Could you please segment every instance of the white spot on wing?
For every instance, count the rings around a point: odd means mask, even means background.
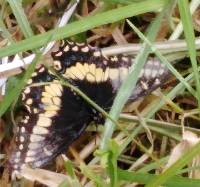
[[[27,82],[27,84],[31,84],[33,82],[32,79],[29,79]]]
[[[20,142],[24,142],[25,140],[25,139],[21,134],[20,138]]]
[[[33,77],[37,76],[37,72],[33,72],[31,76]]]
[[[35,126],[33,129],[33,133],[36,134],[48,134],[48,129],[44,128],[45,127]]]
[[[158,85],[161,83],[159,79],[157,78],[156,77],[155,84]]]
[[[37,143],[30,143],[28,146],[29,149],[34,149],[32,150],[37,149],[41,147],[41,144]]]
[[[100,51],[96,51],[92,54],[96,57],[102,56],[101,55]]]
[[[25,160],[26,163],[31,162],[33,162],[35,159],[35,157],[26,157]]]
[[[61,56],[62,55],[62,51],[61,51],[56,54],[54,55],[57,57]]]
[[[16,157],[20,157],[21,153],[22,152],[18,151],[16,153]]]
[[[55,70],[61,70],[62,69],[61,62],[57,60],[53,61],[53,66]]]
[[[52,154],[52,152],[46,149],[48,148],[44,147],[43,150],[44,152],[47,156],[51,156]]]
[[[164,73],[164,69],[162,68],[159,70],[159,74],[162,75]]]
[[[122,67],[119,68],[120,76],[120,82],[124,82],[123,81],[127,76],[129,72],[128,68]]]
[[[21,127],[21,133],[24,133],[25,131],[25,127]]]
[[[42,73],[43,72],[45,71],[45,68],[43,67],[41,67],[38,72]]]
[[[47,127],[51,126],[52,120],[50,118],[42,116],[43,115],[39,115],[39,118],[36,125],[42,127]]]
[[[129,58],[124,56],[122,58],[123,61],[128,62],[129,60]]]
[[[24,91],[25,95],[26,94],[30,93],[30,88],[28,86]]]
[[[148,86],[146,82],[142,81],[140,81],[141,85],[144,90],[147,90],[148,88]]]
[[[118,80],[119,78],[119,70],[116,68],[110,68],[109,73],[109,78],[112,80]]]
[[[79,47],[75,46],[71,49],[74,51],[78,51],[78,48]]]
[[[30,139],[31,142],[37,142],[42,141],[46,138],[44,137],[39,135],[33,134],[31,134]]]
[[[20,144],[19,147],[20,150],[24,149],[23,148],[23,144]]]
[[[151,77],[151,73],[152,73],[151,69],[147,68],[145,68],[144,71],[144,75],[146,78],[150,78]]]
[[[67,46],[69,45],[65,46],[64,51],[67,52],[69,51],[69,46]]]
[[[109,67],[107,67],[104,74],[104,78],[103,81],[107,81],[107,80],[109,76]]]
[[[89,51],[89,47],[88,46],[86,46],[80,49],[82,50],[80,51],[84,52],[88,52]]]
[[[37,153],[34,151],[31,150],[27,151],[26,157],[27,156],[33,156]]]
[[[158,73],[156,69],[152,70],[152,76],[153,78],[156,77],[157,73]]]

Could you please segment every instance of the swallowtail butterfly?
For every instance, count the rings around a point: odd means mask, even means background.
[[[50,161],[65,150],[68,146],[74,142],[92,121],[101,122],[105,119],[81,97],[67,87],[62,86],[53,74],[45,67],[41,65],[33,74],[22,94],[22,102],[27,110],[17,128],[17,132],[14,137],[11,154],[9,160],[9,167],[13,174],[19,171],[25,163],[33,168],[45,166]],[[65,41],[61,45],[58,51],[51,54],[54,60],[53,67],[57,73],[61,75],[73,85],[77,87],[104,109],[108,112],[112,104],[116,93],[122,82],[128,74],[132,61],[130,57],[121,55],[108,57],[103,56],[100,49],[92,47],[86,44]],[[139,79],[130,99],[133,101],[148,94],[160,86],[166,80],[169,75],[168,71],[162,64],[157,61],[153,61],[149,60],[142,69]],[[32,83],[41,83],[48,82],[49,84],[31,87]]]

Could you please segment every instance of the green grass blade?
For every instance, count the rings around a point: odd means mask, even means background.
[[[183,22],[184,33],[186,40],[189,52],[189,54],[195,79],[196,83],[197,95],[198,105],[199,110],[200,108],[200,85],[199,74],[197,68],[196,52],[195,45],[195,37],[193,28],[192,19],[189,9],[188,1],[186,0],[178,0],[178,5],[180,13],[182,24]]]
[[[108,187],[108,186],[100,176],[94,173],[92,169],[91,169],[87,166],[85,164],[81,164],[80,167],[81,170],[84,175],[85,176],[87,177],[94,182],[95,185],[96,183],[96,186],[101,186]]]
[[[121,180],[130,182],[137,182],[141,184],[147,184],[151,181],[155,180],[156,179],[156,175],[144,173],[137,173],[126,171],[119,169],[118,170],[118,178]],[[164,183],[165,187],[199,187],[200,181],[199,179],[192,179],[181,177],[173,176],[170,181],[167,181]],[[157,187],[160,185],[156,186]]]
[[[40,53],[38,53],[33,61],[33,62],[28,68],[26,71],[24,76],[21,81],[19,81],[18,85],[11,91],[5,95],[4,101],[1,103],[0,108],[0,117],[1,117],[11,104],[14,100],[18,98],[20,94],[22,89],[23,89],[34,70],[37,63],[40,59],[42,56],[42,54]]]
[[[108,173],[110,177],[110,184],[112,187],[116,187],[118,186],[118,182],[117,165],[117,160],[119,152],[119,145],[113,140],[112,139],[109,143],[109,151],[110,149],[108,156],[109,154],[107,162],[108,166],[107,167]]]
[[[131,94],[136,84],[140,71],[145,63],[149,54],[150,50],[147,44],[144,44],[142,49],[135,59],[135,63],[131,66],[129,76],[126,78],[121,86],[115,99],[112,107],[110,113],[110,117],[111,115],[112,119],[117,120],[122,109],[127,100]],[[104,132],[100,146],[101,149],[105,150],[107,149],[108,141],[111,137],[115,127],[113,123],[108,119],[107,119],[105,124],[105,128]],[[158,31],[164,12],[164,10],[155,20],[151,26],[148,33],[147,37],[152,41],[154,40]]]
[[[167,60],[154,46],[151,42],[151,41],[148,40],[133,24],[132,27],[139,36],[142,39],[148,44],[151,49],[156,55],[165,66],[166,64],[166,66],[176,77],[179,81],[183,83],[190,93],[195,97],[196,97],[196,91],[189,85],[191,84],[188,84],[178,71],[170,64]]]
[[[168,98],[173,99],[177,94],[182,92],[185,88],[185,86],[181,81],[179,84],[175,86],[176,87],[172,89],[166,96]],[[151,118],[156,112],[157,111],[165,104],[164,100],[160,100],[162,101],[159,101],[159,103],[156,103],[152,109],[147,115],[146,117],[149,118]],[[185,79],[186,83],[187,82],[191,81],[194,76],[195,75],[192,74],[188,75]],[[200,71],[200,68],[198,68],[198,71]]]
[[[16,18],[19,25],[25,37],[28,38],[32,36],[33,34],[33,33],[28,20],[25,13],[24,14],[24,10],[23,10],[21,1],[11,0],[7,0],[11,8],[14,15],[15,15],[15,19]]]
[[[191,162],[194,157],[200,154],[200,142],[194,146],[194,147],[190,149],[177,161],[170,167],[161,174],[155,178],[156,179],[150,181],[146,186],[147,187],[155,187],[159,186],[167,181],[171,180],[171,176],[172,177],[177,174],[178,171],[184,167],[187,163]]]
[[[125,18],[131,17],[140,14],[148,12],[156,11],[163,7],[165,4],[167,0],[156,0],[152,1],[150,0],[146,0],[148,1],[144,1],[137,3],[133,3],[127,6],[122,7],[118,8],[95,15],[89,16],[80,20],[81,21],[76,21],[67,25],[66,26],[61,28],[57,28],[48,32],[34,36],[7,47],[0,49],[0,57],[9,56],[20,52],[29,50],[34,49],[40,47],[45,44],[46,44],[47,40],[49,42],[49,38],[51,38],[51,40],[50,41],[57,40],[72,36],[79,33],[83,32],[101,25],[116,22]]]

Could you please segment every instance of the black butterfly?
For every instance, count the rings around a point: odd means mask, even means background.
[[[55,76],[47,69],[41,65],[33,74],[22,94],[22,101],[27,110],[27,114],[23,115],[23,119],[18,125],[17,132],[14,138],[14,143],[9,161],[10,170],[15,173],[21,169],[24,164],[27,164],[33,168],[42,167],[66,149],[72,142],[76,140],[89,124],[94,121],[103,123],[104,120],[98,112],[83,99],[73,91],[67,87],[61,86]],[[128,74],[132,61],[130,57],[121,55],[117,56],[107,57],[103,56],[100,49],[94,48],[85,44],[70,42],[63,42],[58,51],[51,54],[54,60],[53,65],[54,69],[74,86],[76,86],[100,106],[107,111],[109,111],[117,91],[123,81]],[[162,64],[157,61],[148,61],[140,73],[140,77],[130,99],[134,101],[143,96],[147,95],[161,85],[166,80],[169,75],[168,71]],[[49,84],[33,87],[29,87],[33,83],[38,83],[41,82],[48,82]]]

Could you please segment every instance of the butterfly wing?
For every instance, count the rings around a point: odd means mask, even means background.
[[[24,164],[30,165],[32,168],[39,167],[46,165],[48,161],[55,157],[63,151],[77,138],[86,127],[91,120],[88,111],[84,104],[83,100],[70,90],[60,85],[53,75],[51,75],[47,69],[42,66],[34,73],[22,95],[23,104],[26,108],[27,112],[23,117],[23,119],[18,125],[12,148],[12,152],[9,161],[10,170],[15,171],[19,171]],[[48,84],[30,87],[35,83],[43,83],[45,82]]]
[[[27,113],[19,124],[12,148],[12,153],[9,160],[9,165],[12,171],[19,171],[24,164],[27,164],[34,168],[43,166],[63,151],[76,139],[77,139],[91,121],[104,122],[100,114],[72,90],[66,87],[61,86],[52,73],[42,66],[34,72],[25,90],[23,91],[22,98],[24,104],[27,109]],[[133,63],[130,57],[122,56],[107,57],[103,56],[100,50],[89,46],[85,44],[79,44],[72,42],[64,42],[60,47],[59,51],[52,53],[54,69],[66,79],[81,90],[94,101],[108,112],[112,104],[115,96],[121,84],[128,75],[130,66]],[[148,61],[141,72],[140,76],[132,95],[129,99],[135,100],[148,94],[155,89],[160,86],[169,74],[165,67],[158,62]],[[47,85],[30,86],[34,83],[42,83],[47,81]]]

